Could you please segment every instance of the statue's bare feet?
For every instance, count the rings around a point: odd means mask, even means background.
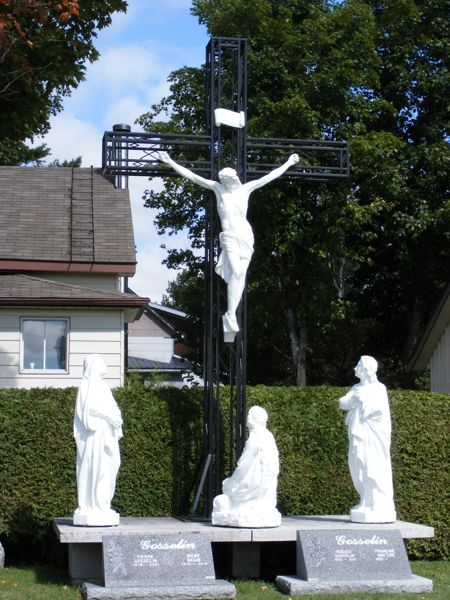
[[[236,316],[231,314],[228,312],[226,312],[223,317],[224,331],[227,331],[236,333],[239,331],[239,327],[236,318]]]
[[[238,324],[234,315],[230,315],[227,311],[222,317],[223,325],[224,339],[225,343],[233,343],[235,339],[236,334],[239,330]]]

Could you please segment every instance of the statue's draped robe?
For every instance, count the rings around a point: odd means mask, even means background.
[[[250,263],[254,248],[254,236],[251,228],[248,224],[248,227],[242,227],[242,231],[236,232],[226,232],[222,231],[219,236],[221,251],[215,269],[216,273],[227,283],[229,283],[233,272],[232,267],[228,258],[229,254],[239,256],[240,259],[247,259]]]
[[[348,427],[349,444],[348,463],[353,483],[361,498],[364,502],[365,482],[369,481],[372,487],[388,501],[392,501],[393,496],[392,473],[390,455],[391,429],[391,421],[386,387],[378,381],[364,384],[360,383],[352,387],[348,393],[340,400],[340,407],[348,411],[345,421]]]
[[[277,478],[279,470],[278,450],[272,433],[263,427],[258,427],[251,431],[235,470],[232,475],[223,481],[223,493],[229,496],[232,503],[236,502],[241,503],[249,501],[258,501],[275,509],[277,494]]]
[[[81,384],[77,396],[74,423],[74,435],[77,447],[77,475],[78,511],[82,513],[109,511],[114,494],[116,479],[120,464],[119,440],[122,436],[122,421],[121,414],[108,385],[103,379],[104,373],[102,365],[97,364],[95,359],[87,363]]]

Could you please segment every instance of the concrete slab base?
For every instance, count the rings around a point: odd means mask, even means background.
[[[170,599],[183,600],[190,600],[194,599],[205,600],[228,598],[233,599],[236,595],[236,590],[234,585],[224,580],[217,580],[213,583],[209,584],[170,586],[132,587],[105,587],[98,584],[87,582],[81,585],[81,592],[83,600],[166,600]]]
[[[433,588],[433,584],[432,580],[412,574],[411,578],[399,580],[333,581],[308,581],[302,580],[296,577],[286,576],[278,576],[276,579],[276,584],[279,590],[291,596],[296,595],[339,594],[354,592],[372,592],[395,593],[416,593],[431,592]]]
[[[186,535],[190,533],[201,533],[207,535],[212,543],[231,543],[233,547],[232,564],[232,576],[255,578],[259,576],[259,559],[261,550],[260,543],[296,541],[298,530],[311,529],[323,530],[336,529],[360,530],[361,525],[351,522],[348,515],[320,515],[316,516],[297,516],[283,517],[281,525],[275,528],[261,528],[257,529],[214,526],[209,522],[182,521],[174,518],[150,517],[121,517],[120,525],[116,527],[85,527],[73,526],[73,518],[63,517],[53,519],[53,526],[59,541],[69,545],[69,573],[73,584],[91,580],[103,581],[102,539],[104,535],[142,535],[172,533]],[[430,538],[434,536],[434,528],[423,525],[401,521],[388,524],[372,524],[364,525],[365,529],[387,530],[399,529],[403,538]]]

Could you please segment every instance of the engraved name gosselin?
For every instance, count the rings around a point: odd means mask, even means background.
[[[384,538],[374,535],[370,538],[364,538],[348,537],[345,535],[337,535],[335,539],[338,545],[387,545],[388,541]]]
[[[142,540],[140,543],[141,548],[144,550],[176,550],[195,549],[196,547],[195,543],[190,543],[183,539],[181,539],[175,543],[160,542],[156,543],[152,540]]]

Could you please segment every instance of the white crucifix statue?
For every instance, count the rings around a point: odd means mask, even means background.
[[[166,152],[161,152],[157,155],[160,161],[170,166],[180,175],[192,182],[214,192],[217,202],[217,207],[222,229],[219,235],[221,251],[215,269],[216,273],[227,283],[227,312],[222,316],[225,341],[230,342],[234,341],[235,334],[239,331],[236,314],[245,286],[246,275],[253,252],[254,238],[252,229],[247,219],[247,213],[249,198],[251,193],[283,175],[290,167],[298,163],[299,159],[298,154],[292,154],[285,163],[257,180],[242,183],[234,169],[230,168],[223,168],[218,174],[219,181],[209,180],[195,173],[174,161]]]

